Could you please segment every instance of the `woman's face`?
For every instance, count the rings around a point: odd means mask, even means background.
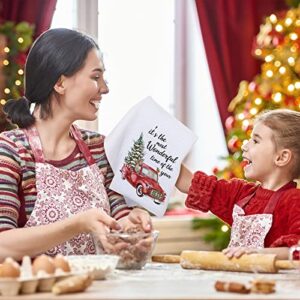
[[[86,60],[82,69],[81,69],[71,77],[64,78],[63,82],[64,88],[63,100],[61,104],[66,111],[67,116],[72,122],[76,120],[94,120],[97,118],[97,114],[102,97],[103,94],[107,94],[109,90],[103,77],[104,67],[99,53],[96,49],[92,49],[88,54]]]

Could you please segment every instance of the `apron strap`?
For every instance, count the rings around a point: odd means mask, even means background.
[[[81,133],[79,129],[76,125],[72,124],[71,129],[71,133],[73,136],[80,150],[84,156],[87,161],[89,165],[91,165],[95,164],[95,161],[86,143],[83,141]]]
[[[291,181],[283,186],[278,190],[274,192],[272,196],[270,198],[265,208],[263,213],[268,214],[272,214],[279,200],[282,193],[289,189],[293,188],[297,188],[296,187],[297,184],[295,182]],[[257,186],[257,189],[250,195],[242,199],[236,203],[236,204],[242,208],[247,205],[248,202],[254,197],[259,186]]]
[[[291,181],[283,186],[272,195],[269,201],[264,210],[264,213],[268,214],[272,214],[274,211],[277,204],[280,199],[281,195],[287,190],[292,188],[296,188],[296,184],[297,185],[295,182]]]
[[[35,126],[31,126],[30,128],[24,129],[23,130],[27,138],[30,145],[36,162],[44,163],[45,161],[41,141],[37,130]],[[91,165],[95,164],[95,161],[91,154],[91,153],[88,147],[84,141],[83,141],[80,130],[75,125],[71,125],[71,133],[74,137],[75,141],[83,155],[87,161],[89,165]]]
[[[43,163],[45,162],[44,156],[41,143],[38,132],[35,126],[30,126],[32,127],[22,129],[26,136],[30,145],[34,157],[36,162]]]
[[[259,186],[258,184],[254,192],[251,194],[243,198],[239,201],[236,204],[240,207],[242,208],[247,205],[250,200],[255,196],[256,192],[259,187]]]

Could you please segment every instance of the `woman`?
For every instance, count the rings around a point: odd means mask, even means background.
[[[123,197],[108,189],[113,175],[105,155],[103,144],[104,137],[97,133],[81,129],[72,124],[77,120],[95,120],[103,94],[110,92],[103,78],[104,68],[97,44],[90,37],[69,29],[53,29],[45,32],[34,43],[27,58],[25,69],[25,96],[18,100],[9,100],[3,109],[10,120],[20,128],[0,134],[0,261],[9,256],[19,260],[25,255],[33,256],[45,252],[52,255],[59,253],[66,255],[75,254],[96,254],[94,238],[100,239],[105,248],[105,233],[109,228],[114,229],[134,226],[139,222],[145,231],[151,231],[151,219],[147,212],[139,208],[129,209],[126,205]]]

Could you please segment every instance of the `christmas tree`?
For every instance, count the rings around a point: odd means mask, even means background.
[[[26,58],[26,54],[28,49],[32,43],[33,28],[27,22],[22,22],[18,24],[14,24],[13,22],[6,22],[0,25],[0,57],[1,61],[0,74],[0,132],[11,129],[13,126],[6,119],[2,109],[7,100],[12,98],[16,99],[23,95],[23,82],[24,66]]]
[[[136,165],[144,161],[144,146],[143,133],[141,133],[139,137],[134,143],[131,149],[128,153],[128,154],[125,158],[125,163],[135,168]]]
[[[228,110],[232,112],[232,116],[228,117],[225,123],[227,144],[230,152],[229,156],[225,158],[228,162],[227,167],[221,170],[215,168],[214,172],[218,177],[228,179],[235,177],[244,178],[242,154],[241,147],[244,141],[249,139],[253,126],[254,120],[257,114],[264,110],[270,110],[278,108],[285,108],[300,111],[300,8],[294,8],[287,11],[271,15],[265,18],[265,22],[260,27],[259,34],[256,36],[253,47],[253,55],[262,61],[261,68],[261,73],[256,76],[251,82],[243,81],[240,84],[237,96],[231,101]],[[195,218],[193,221],[193,228],[206,228],[210,230],[203,236],[204,241],[212,244],[215,250],[220,250],[228,245],[230,234],[230,228],[216,217],[212,217],[208,219],[199,219]]]
[[[215,168],[214,172],[218,177],[229,179],[234,177],[243,178],[243,166],[241,146],[245,140],[249,139],[253,126],[253,121],[257,114],[264,110],[270,110],[278,108],[286,108],[298,111],[300,110],[300,8],[294,8],[287,11],[271,15],[265,18],[265,22],[260,27],[260,31],[255,40],[253,48],[253,55],[257,58],[263,61],[261,67],[261,73],[256,76],[251,82],[243,81],[240,84],[237,96],[231,102],[228,109],[233,114],[225,121],[227,143],[230,154],[226,159],[228,163],[224,169],[220,170]]]

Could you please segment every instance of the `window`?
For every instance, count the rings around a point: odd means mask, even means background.
[[[182,121],[197,134],[198,139],[186,162],[192,168],[199,168],[210,173],[213,167],[220,166],[219,157],[226,155],[227,151],[208,68],[195,5],[194,1],[168,0],[128,0],[124,1],[110,0],[98,0],[99,13],[98,20],[99,43],[104,55],[104,62],[107,70],[106,75],[109,85],[110,93],[103,98],[99,118],[99,128],[101,132],[109,133],[130,107],[146,96],[152,96],[162,107]]]
[[[174,53],[174,0],[128,0],[124,1],[98,0],[99,12],[98,23],[99,45],[103,52],[106,71],[105,75],[111,92],[104,97],[101,106],[99,118],[99,126],[101,132],[108,133],[134,104],[145,97],[150,96],[169,112],[173,114],[173,75]]]
[[[227,154],[224,136],[218,113],[202,40],[197,13],[194,0],[88,0],[58,0],[53,20],[52,27],[59,27],[76,28],[97,38],[103,54],[106,70],[105,75],[111,92],[104,96],[100,107],[98,123],[81,122],[80,125],[90,129],[97,130],[106,135],[111,131],[118,122],[133,105],[147,96],[151,96],[170,113],[182,121],[197,134],[198,139],[187,159],[188,166],[193,170],[200,169],[206,172],[210,173],[213,167],[220,166],[219,157]]]
[[[58,0],[56,6],[56,7],[52,21],[51,26],[51,28],[70,28],[72,29],[77,28],[77,1],[75,0]]]

